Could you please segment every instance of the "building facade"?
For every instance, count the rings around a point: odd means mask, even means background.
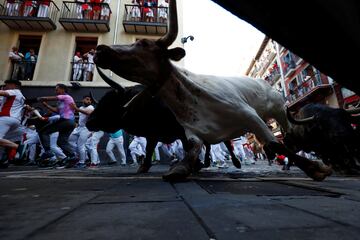
[[[297,111],[303,106],[308,103],[314,102],[328,105],[335,108],[348,106],[346,104],[354,103],[359,98],[351,92],[340,86],[329,77],[324,74],[289,50],[280,45],[266,36],[255,57],[247,70],[246,75],[256,78],[261,78],[267,80],[271,85],[282,93],[286,101],[286,104],[290,110]]]
[[[167,32],[167,5],[162,5],[166,0],[150,1],[154,3],[152,6],[134,5],[135,1],[128,0],[120,1],[111,0],[95,1],[63,1],[59,0],[47,1],[9,1],[5,0],[0,6],[0,82],[13,78],[22,80],[24,95],[29,98],[45,95],[53,95],[53,88],[58,83],[63,83],[69,86],[77,101],[83,95],[92,91],[95,96],[101,97],[103,93],[109,89],[105,82],[101,79],[94,68],[91,57],[87,54],[99,44],[130,44],[141,38],[157,39]],[[182,46],[180,39],[182,35],[182,5],[180,0],[178,4],[179,38],[175,41],[174,46]],[[20,62],[9,60],[9,53],[15,46],[23,56]],[[108,71],[104,71],[124,86],[135,84],[118,77]],[[29,54],[31,48],[34,54]]]

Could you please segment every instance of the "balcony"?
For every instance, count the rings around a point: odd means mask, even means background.
[[[71,74],[71,81],[75,82],[88,81],[92,81],[93,79],[94,67],[94,63],[90,63],[82,61],[78,61],[80,62],[71,62],[72,69]]]
[[[36,65],[36,61],[27,61],[23,60],[21,61],[12,61],[11,64],[11,70],[10,79],[13,80],[25,80],[29,81],[33,80],[33,76]]]
[[[110,28],[109,23],[111,14],[111,10],[108,4],[104,3],[79,3],[67,1],[64,1],[61,10],[59,22],[63,27],[66,31],[77,32],[109,32]]]
[[[313,76],[307,76],[304,80],[301,85],[296,86],[291,89],[291,94],[286,97],[290,103],[288,106],[291,110],[297,110],[307,103],[310,102],[319,102],[325,97],[329,95],[333,92],[331,84],[324,84],[321,80],[320,76],[317,74]]]
[[[283,64],[283,69],[285,77],[287,77],[294,73],[296,69],[296,65],[295,65],[294,61],[290,60],[292,61],[286,62]]]
[[[59,11],[59,9],[55,3],[51,0],[47,1],[42,1],[38,0],[32,1],[24,1],[20,0],[10,1],[4,1],[4,5],[0,7],[0,20],[5,24],[11,29],[16,30],[45,31],[50,31],[56,29],[56,21]]]
[[[141,6],[135,5],[131,5],[125,4],[125,10],[123,22],[123,25],[125,32],[135,34],[163,35],[167,33],[167,23],[168,7],[152,7],[146,8]]]
[[[276,66],[275,66],[268,72],[270,72],[268,76],[265,77],[265,80],[268,81],[271,86],[273,86],[275,83],[280,77],[280,72],[278,67]]]

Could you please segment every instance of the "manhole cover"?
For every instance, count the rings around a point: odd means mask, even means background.
[[[270,182],[230,182],[208,181],[197,181],[198,184],[204,189],[211,194],[223,193],[227,193],[243,195],[271,196],[325,196],[336,197],[340,196],[340,194],[329,192],[325,190],[316,190],[310,189],[303,187],[291,186],[289,185]]]

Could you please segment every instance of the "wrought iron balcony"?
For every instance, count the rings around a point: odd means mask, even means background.
[[[94,63],[90,63],[81,61],[82,62],[71,62],[72,69],[71,74],[71,81],[77,81],[75,82],[82,81],[92,81],[93,79],[94,67],[95,67]]]
[[[13,0],[5,0],[3,5],[0,9],[0,20],[5,24],[11,29],[16,30],[46,31],[56,30],[56,20],[59,12],[59,8],[57,6],[53,1],[49,0],[35,0],[31,1]]]
[[[331,85],[322,81],[320,75],[318,74],[313,75],[315,76],[307,76],[301,84],[296,86],[291,89],[291,94],[288,95],[287,98],[290,103],[288,107],[292,109],[296,109],[301,107],[303,105],[308,101],[311,101],[316,102],[320,100],[324,97],[327,96],[332,93],[332,89]]]
[[[36,61],[29,61],[23,60],[21,61],[12,61],[11,64],[11,71],[10,78],[13,80],[26,80],[28,81],[33,80],[33,76],[36,65]]]
[[[168,7],[145,7],[137,5],[131,5],[125,4],[125,10],[123,22],[124,31],[128,33],[133,33],[155,35],[162,35],[166,34],[168,29],[167,25]]]
[[[106,3],[82,3],[76,2],[64,1],[61,10],[60,17],[59,21],[63,27],[66,31],[83,32],[110,32],[109,20],[110,22],[111,11],[110,6]]]

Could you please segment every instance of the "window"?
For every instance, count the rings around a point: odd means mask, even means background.
[[[93,58],[96,47],[97,46],[98,38],[94,37],[76,37],[75,42],[75,49],[73,57],[71,61],[72,66],[71,81],[93,81],[94,65]]]
[[[13,47],[9,55],[10,60],[12,64],[11,65],[11,79],[20,80],[33,80],[33,77],[38,57],[39,47],[40,49],[41,40],[42,36],[19,35],[18,46]]]

